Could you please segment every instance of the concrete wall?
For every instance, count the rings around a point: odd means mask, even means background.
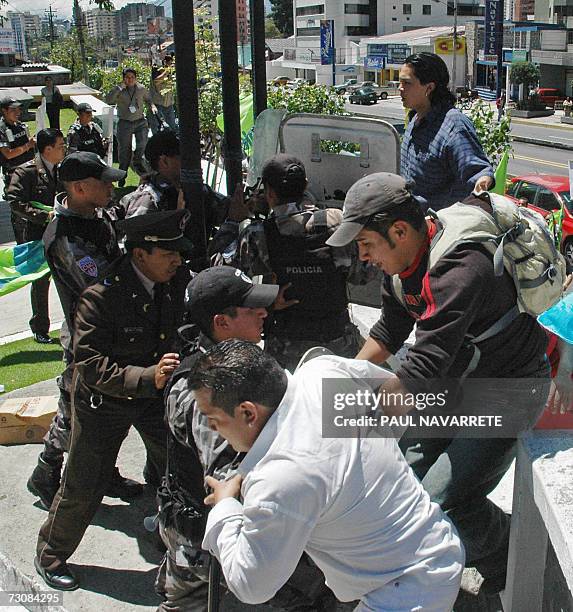
[[[71,72],[63,67],[57,67],[53,70],[25,72],[23,71],[0,72],[0,87],[27,87],[44,85],[46,76],[51,76],[55,85],[63,85],[71,83]]]

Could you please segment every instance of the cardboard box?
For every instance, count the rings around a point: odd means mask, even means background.
[[[57,410],[58,396],[41,396],[37,397],[7,399],[0,404],[0,444],[18,444],[41,443]]]

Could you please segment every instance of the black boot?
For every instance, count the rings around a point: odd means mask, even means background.
[[[44,453],[41,453],[38,459],[38,463],[27,482],[27,489],[34,495],[40,498],[41,506],[48,511],[59,488],[61,475],[62,461],[55,460],[55,461],[46,460]]]
[[[144,489],[143,485],[131,479],[122,477],[117,467],[115,467],[113,475],[105,494],[110,497],[118,498],[126,500],[130,500],[142,494]]]

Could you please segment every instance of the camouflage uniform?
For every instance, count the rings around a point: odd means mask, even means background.
[[[156,173],[152,173],[149,177],[148,181],[139,185],[135,191],[124,196],[120,201],[120,205],[124,210],[125,218],[142,215],[151,212],[171,210],[176,210],[178,200],[179,190]]]
[[[72,153],[78,151],[87,151],[95,153],[101,157],[104,157],[107,151],[108,145],[104,144],[103,133],[101,128],[94,121],[82,126],[78,118],[70,127],[67,136],[68,153]]]
[[[270,314],[265,325],[265,349],[272,354],[283,367],[292,371],[306,350],[317,345],[326,347],[335,354],[353,358],[361,347],[360,331],[349,320],[346,282],[361,284],[368,280],[365,266],[359,262],[355,245],[339,248],[328,247],[324,243],[340,223],[343,214],[337,209],[320,209],[305,202],[282,205],[274,209],[267,219],[248,219],[240,225],[226,220],[215,239],[218,252],[212,261],[216,264],[228,264],[236,266],[253,278],[260,277],[263,282],[275,282],[281,285],[291,283],[285,298],[299,300],[298,304]]]

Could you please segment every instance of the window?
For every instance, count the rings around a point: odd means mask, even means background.
[[[344,10],[345,14],[357,14],[370,15],[370,9],[369,5],[365,4],[344,4]]]
[[[406,15],[411,15],[412,13],[412,5],[410,4],[403,4],[403,14]]]
[[[480,6],[477,4],[462,4],[458,3],[458,16],[485,16],[485,6]],[[448,0],[447,13],[450,17],[454,15],[454,3],[452,0]]]
[[[539,188],[537,203],[536,201],[536,206],[543,209],[547,211],[551,211],[560,209],[560,204],[555,196],[549,189],[542,187]]]
[[[432,8],[431,5],[423,5],[422,8],[422,14],[425,15],[430,15],[432,14],[431,9]]]
[[[396,16],[395,18],[394,16],[392,19],[393,22],[396,22],[397,20]]]
[[[324,4],[318,4],[297,8],[296,11],[296,15],[299,16],[311,15],[316,14],[320,14],[324,13]]]
[[[371,33],[370,26],[346,26],[346,36],[365,36]]]
[[[526,199],[530,203],[534,203],[536,194],[538,189],[538,186],[532,183],[529,183],[523,180],[519,185],[515,192],[513,197],[520,199],[522,198]]]
[[[297,28],[297,36],[319,36],[320,34],[320,27],[309,27],[305,28]]]

